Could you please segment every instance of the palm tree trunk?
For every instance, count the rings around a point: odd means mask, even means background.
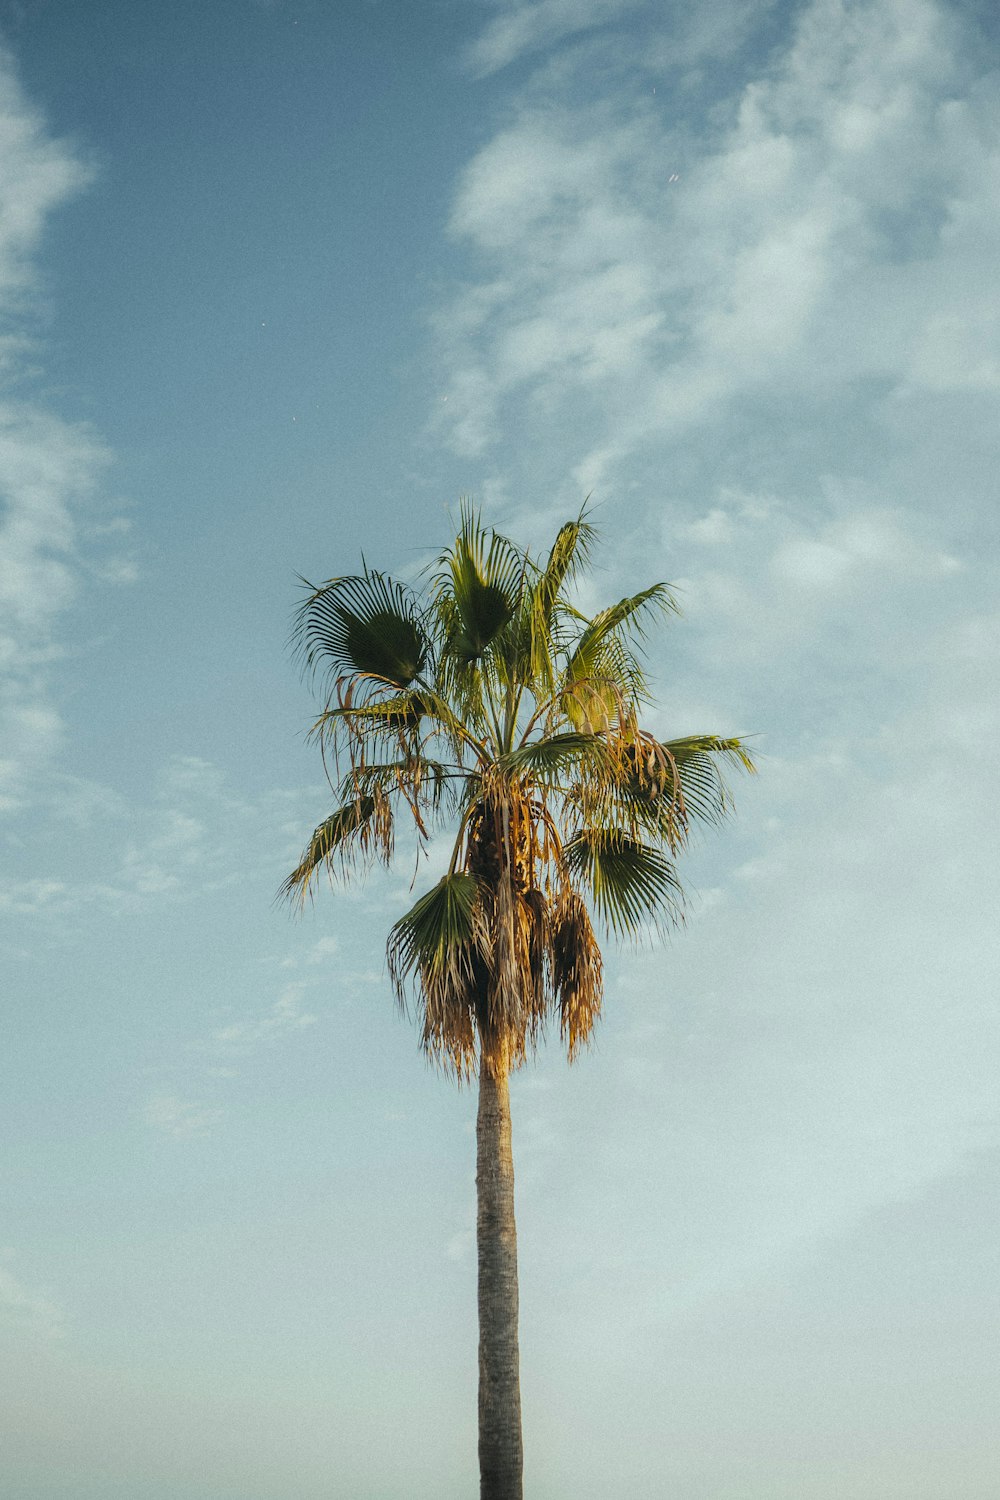
[[[507,1069],[497,1064],[495,1073],[483,1058],[480,1065],[479,1102],[477,1125],[477,1212],[479,1355],[479,1455],[481,1481],[480,1500],[522,1500],[522,1445],[519,1380],[517,1254],[514,1208],[514,1183]]]

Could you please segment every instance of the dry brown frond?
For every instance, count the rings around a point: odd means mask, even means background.
[[[560,1033],[566,1045],[570,1062],[574,1059],[580,1047],[588,1042],[601,1009],[603,997],[603,966],[601,954],[584,901],[578,893],[567,888],[562,893],[553,916],[552,931],[552,957],[553,985],[558,997],[560,1016]]]
[[[422,1045],[425,1051],[460,1079],[468,1079],[474,1075],[476,1063],[475,989],[470,961],[468,967],[459,964],[446,976],[437,975],[425,969],[421,969],[419,987],[423,1020]]]

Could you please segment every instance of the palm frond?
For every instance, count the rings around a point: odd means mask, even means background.
[[[377,730],[399,731],[417,729],[422,718],[431,711],[428,693],[420,689],[411,689],[399,692],[393,692],[383,698],[372,697],[359,704],[347,703],[325,710],[310,733],[315,735],[322,725],[332,726],[339,721],[345,720]]]
[[[405,1005],[409,988],[414,988],[423,1020],[422,1041],[425,1050],[461,1078],[469,1076],[475,1067],[476,1020],[476,934],[480,919],[478,909],[479,881],[464,872],[449,873],[392,926],[386,945],[390,977],[400,1004]]]
[[[561,1036],[567,1048],[569,1060],[573,1061],[580,1047],[588,1042],[601,1010],[603,995],[603,966],[601,954],[585,903],[578,893],[568,889],[562,894],[554,912],[551,927],[552,971],[553,986],[558,998]]]
[[[563,595],[564,587],[586,563],[597,531],[586,519],[584,509],[576,520],[564,524],[558,532],[545,566],[538,575],[525,600],[525,617],[520,630],[518,675],[520,680],[533,685],[538,695],[551,696],[555,690],[556,681],[555,658],[561,645],[560,616],[571,614]]]
[[[668,584],[660,582],[632,596],[628,596],[599,612],[589,623],[573,655],[585,661],[598,645],[611,634],[621,632],[625,628],[641,639],[645,632],[645,617],[652,613],[679,613],[679,606]]]
[[[688,756],[707,754],[720,757],[734,767],[754,774],[757,768],[752,755],[743,738],[727,738],[711,735],[696,735],[664,742],[664,747],[669,750],[680,763]]]
[[[621,720],[646,697],[645,674],[629,637],[642,641],[645,632],[646,618],[651,612],[668,612],[678,608],[667,584],[657,584],[639,594],[622,599],[585,623],[575,645],[569,652],[560,684],[560,708],[576,729],[607,730],[617,718]]]
[[[550,618],[555,602],[564,587],[589,561],[592,547],[597,535],[596,529],[586,518],[586,504],[575,520],[564,523],[557,534],[547,561],[534,590],[535,598],[543,610],[543,618]]]
[[[418,833],[423,840],[429,835],[424,820],[437,814],[443,805],[451,807],[459,800],[466,780],[465,774],[453,766],[416,752],[393,760],[375,762],[356,767],[346,779],[359,797],[374,796],[389,801],[395,796],[401,797],[409,809]]]
[[[633,721],[616,724],[602,739],[604,760],[592,763],[589,776],[579,778],[567,791],[567,799],[581,826],[591,829],[614,829],[618,836],[665,845],[674,853],[683,843],[688,823],[674,763],[661,745]]]
[[[425,670],[431,647],[416,598],[407,587],[381,572],[366,571],[361,575],[338,577],[312,591],[297,613],[293,637],[306,668],[314,671],[324,665],[331,677],[341,676],[370,678],[405,689]]]
[[[668,758],[671,771],[667,794],[675,799],[680,798],[688,815],[706,823],[719,823],[731,810],[731,795],[719,765],[719,761],[752,774],[757,770],[752,758],[741,739],[712,736],[690,736],[663,742],[661,748]]]
[[[456,746],[469,740],[464,727],[444,700],[429,687],[402,691],[366,684],[370,690],[362,701],[356,702],[352,683],[343,691],[338,683],[336,706],[327,706],[312,725],[308,737],[326,745],[337,742],[339,737],[353,738],[371,745],[392,741],[401,743],[411,741],[427,720],[431,734],[443,731],[449,742]]]
[[[617,830],[597,829],[581,831],[564,846],[569,870],[589,887],[598,913],[619,936],[637,936],[648,922],[676,921],[681,913],[682,890],[673,865],[660,850],[624,835]]]
[[[572,769],[581,775],[586,767],[594,768],[605,763],[607,756],[606,742],[593,732],[566,731],[524,743],[499,759],[496,763],[501,774],[527,775],[544,784],[556,784]]]
[[[475,928],[474,920],[479,884],[474,877],[462,872],[455,872],[445,876],[393,925],[389,935],[388,957],[390,976],[398,994],[403,995],[408,979],[416,972],[436,978],[463,973]]]
[[[278,899],[296,899],[304,901],[319,870],[324,866],[333,874],[336,860],[344,870],[354,854],[372,854],[387,864],[391,856],[392,842],[391,815],[385,800],[377,795],[360,795],[338,809],[316,828],[299,864],[279,888]]]
[[[515,615],[525,563],[524,555],[505,536],[483,525],[478,515],[469,504],[463,504],[460,530],[452,546],[439,559],[440,570],[436,579],[436,592],[450,617],[447,649],[457,662],[467,665],[479,659]]]

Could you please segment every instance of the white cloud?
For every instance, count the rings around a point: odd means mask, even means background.
[[[1000,151],[990,129],[997,84],[986,74],[976,80],[970,45],[953,16],[927,0],[845,6],[838,0],[816,0],[802,10],[789,44],[731,99],[718,101],[710,124],[698,134],[684,112],[683,72],[676,76],[662,107],[635,85],[635,72],[652,66],[636,41],[630,78],[586,101],[589,52],[556,83],[543,68],[504,127],[480,150],[461,180],[451,220],[453,234],[477,249],[485,273],[439,321],[447,380],[438,420],[459,453],[475,458],[512,431],[530,449],[537,435],[564,447],[581,489],[616,485],[638,452],[680,440],[690,429],[725,419],[732,401],[764,391],[794,414],[804,399],[823,401],[865,379],[884,381],[899,392],[995,389],[995,328],[1000,312],[994,272],[1000,237],[993,208],[1000,179]]]
[[[466,53],[466,66],[479,77],[494,73],[523,58],[568,42],[579,43],[621,21],[641,33],[643,56],[662,73],[677,66],[694,67],[710,59],[714,67],[740,50],[755,27],[764,20],[774,0],[721,0],[709,7],[692,7],[681,0],[488,0],[496,14]],[[650,16],[656,25],[652,32],[643,24]]]
[[[49,1297],[29,1287],[4,1266],[0,1264],[0,1323],[9,1333],[13,1330],[26,1332],[47,1341],[61,1337],[64,1331],[64,1314]]]
[[[242,1067],[262,1051],[317,1024],[319,1017],[302,1007],[305,995],[318,981],[311,978],[287,983],[269,1007],[248,1007],[238,1016],[187,1046],[187,1062],[175,1064],[188,1072],[195,1090],[200,1087],[215,1094],[239,1078]],[[226,1109],[219,1104],[178,1092],[172,1084],[164,1083],[145,1103],[142,1114],[147,1124],[177,1139],[203,1135],[226,1117]],[[321,940],[305,962],[322,962],[333,949]],[[192,1054],[200,1060],[189,1073]]]
[[[691,930],[658,959],[627,966],[616,1003],[636,1016],[620,1066],[599,1069],[609,1095],[580,1104],[580,1127],[638,1097],[636,1129],[617,1136],[598,1167],[639,1221],[638,1244],[666,1246],[693,1301],[747,1275],[753,1259],[780,1258],[949,1172],[998,1128],[994,1080],[1000,1047],[988,977],[996,968],[990,811],[997,772],[995,592],[987,563],[995,551],[996,401],[1000,159],[997,76],[957,10],[923,0],[813,1],[798,8],[776,48],[771,33],[734,91],[725,67],[703,74],[696,44],[675,46],[672,18],[565,49],[541,64],[458,183],[451,228],[480,272],[438,321],[446,394],[438,424],[462,457],[487,471],[482,487],[508,522],[519,486],[526,515],[545,494],[566,514],[591,487],[613,508],[612,590],[667,576],[680,585],[686,618],[650,642],[663,733],[764,731],[759,785],[736,790],[743,817],[691,865],[711,897],[692,908]],[[662,1169],[663,1196],[637,1210],[624,1142],[640,1137]],[[536,1157],[542,1197],[571,1169],[555,1151]],[[589,1254],[605,1277],[619,1226],[615,1223]],[[637,1306],[656,1303],[658,1262]]]
[[[311,947],[305,955],[304,962],[312,966],[316,966],[325,963],[331,958],[337,955],[341,946],[337,938],[330,936],[319,938]]]
[[[0,49],[0,198],[5,208],[0,223],[0,309],[18,308],[23,293],[35,285],[34,258],[50,212],[87,185],[93,174],[77,151],[50,137],[43,117],[26,101],[8,55]]]
[[[895,582],[904,577],[933,577],[957,572],[960,565],[954,557],[918,543],[907,530],[904,517],[865,509],[818,528],[818,534],[809,537],[801,535],[787,536],[779,545],[772,559],[773,572],[795,584],[807,588],[835,588],[862,575],[882,571]]]
[[[284,872],[296,862],[301,845],[301,822],[290,823],[289,816],[313,800],[307,792],[273,790],[250,798],[233,789],[217,766],[195,756],[172,757],[156,772],[150,795],[129,799],[98,784],[49,770],[35,810],[38,827],[58,836],[46,840],[47,858],[40,869],[36,853],[28,863],[29,843],[11,835],[10,850],[24,856],[25,874],[16,873],[20,860],[13,856],[0,882],[0,910],[31,914],[39,920],[65,918],[95,909],[121,915],[147,910],[156,905],[202,901],[207,895],[253,880],[258,899],[267,904]]]
[[[172,1093],[156,1093],[147,1100],[143,1108],[143,1117],[146,1123],[154,1129],[175,1139],[187,1139],[203,1135],[223,1119],[226,1111],[218,1107],[182,1098]]]
[[[212,1041],[224,1048],[247,1049],[272,1040],[276,1037],[314,1025],[318,1020],[317,1015],[300,1009],[303,995],[310,986],[305,980],[288,984],[272,1006],[266,1011],[217,1029],[212,1034]]]
[[[99,483],[109,458],[104,447],[85,426],[69,423],[33,402],[6,394],[0,401],[0,734],[5,753],[0,766],[0,808],[18,808],[34,775],[60,745],[62,726],[51,683],[51,666],[62,654],[58,626],[77,597],[84,565],[77,511]],[[39,251],[48,218],[89,183],[92,170],[73,147],[51,137],[41,116],[25,100],[8,57],[0,51],[0,346],[7,388],[32,371],[38,352],[20,324],[32,313]]]
[[[467,57],[468,66],[479,76],[493,73],[505,67],[522,55],[618,19],[636,8],[643,0],[493,0],[498,13],[469,50]]]

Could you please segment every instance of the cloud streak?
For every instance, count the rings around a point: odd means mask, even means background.
[[[214,1031],[210,1040],[225,1051],[241,1051],[253,1048],[289,1032],[295,1032],[315,1024],[319,1017],[301,1009],[302,996],[311,986],[309,981],[299,981],[287,985],[272,1006],[264,1012],[248,1019],[231,1023]]]
[[[0,1265],[0,1326],[5,1326],[8,1332],[23,1332],[47,1342],[61,1338],[64,1332],[64,1319],[62,1311],[45,1295],[27,1285],[4,1266]]]
[[[513,0],[494,0],[497,13],[466,53],[466,64],[478,76],[486,76],[502,69],[521,57],[615,21],[638,8],[642,0]]]
[[[999,957],[983,926],[983,892],[995,888],[988,825],[999,731],[989,676],[1000,623],[984,558],[994,549],[997,416],[998,86],[969,19],[929,0],[810,0],[737,79],[722,65],[707,77],[697,35],[641,6],[597,34],[587,5],[529,77],[458,183],[449,228],[477,271],[438,314],[443,394],[437,429],[475,472],[493,513],[517,490],[535,527],[543,494],[559,519],[590,490],[617,505],[611,589],[666,576],[678,584],[687,619],[652,643],[652,667],[662,681],[661,733],[764,731],[761,785],[740,795],[739,856],[699,855],[692,879],[709,870],[709,898],[691,933],[658,962],[629,971],[628,1010],[661,1017],[660,1030],[638,1050],[636,1077],[614,1076],[611,1091],[677,1101],[660,1133],[672,1203],[652,1205],[644,1245],[658,1217],[686,1216],[692,1239],[672,1247],[699,1297],[746,1273],[754,1255],[778,1257],[948,1173],[998,1128],[991,1086],[1000,1040],[984,978]],[[508,6],[485,38],[496,64],[542,45],[544,11]],[[720,1236],[733,1252],[717,1256],[699,1235],[719,1226],[705,1194],[731,1195],[733,1151],[748,1185]],[[768,39],[769,10],[742,8],[737,44]],[[759,1073],[761,1099],[788,1103],[771,1119],[742,1095]],[[670,1139],[685,1140],[705,1179],[688,1181]],[[690,1039],[675,1033],[689,995],[702,997]],[[662,970],[674,996],[663,1019]]]
[[[6,389],[0,396],[0,738],[0,811],[15,809],[29,796],[33,774],[49,761],[61,742],[62,724],[52,685],[52,667],[64,654],[59,627],[78,595],[84,568],[78,510],[99,484],[110,457],[107,450],[86,426],[67,422],[17,390],[32,375],[37,352],[31,327],[37,304],[39,255],[49,219],[89,185],[92,168],[70,144],[52,138],[40,114],[25,100],[9,57],[0,50],[0,365]]]
[[[837,0],[817,0],[802,9],[786,50],[731,96],[713,102],[709,130],[693,103],[698,71],[661,41],[622,60],[623,40],[614,42],[613,84],[594,102],[581,102],[579,86],[594,52],[537,69],[510,118],[467,167],[454,203],[450,231],[478,254],[486,274],[442,312],[440,326],[447,380],[444,428],[458,453],[476,458],[510,430],[553,436],[575,461],[578,488],[609,487],[636,456],[731,416],[733,403],[762,393],[782,403],[790,420],[814,421],[816,406],[867,381],[882,383],[883,395],[902,402],[934,391],[995,391],[996,252],[995,202],[1000,156],[990,124],[997,85],[972,57],[974,41],[945,9],[923,0],[846,7]]]

